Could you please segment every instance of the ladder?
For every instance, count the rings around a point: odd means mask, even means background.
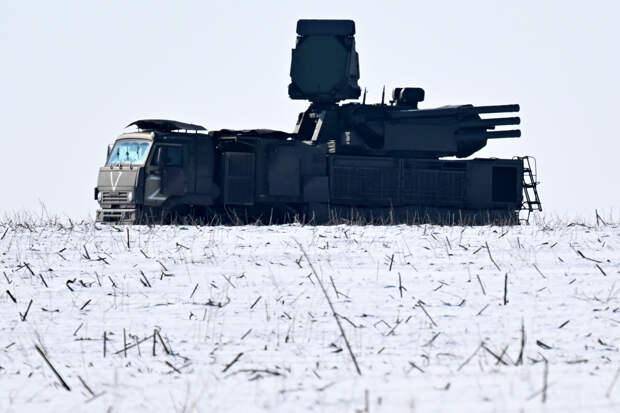
[[[530,216],[533,211],[542,211],[542,206],[537,189],[537,185],[540,183],[537,179],[536,166],[536,158],[529,156],[515,157],[523,161],[523,170],[522,185],[524,198],[522,205],[521,210],[527,211],[527,217],[524,221],[528,224]]]

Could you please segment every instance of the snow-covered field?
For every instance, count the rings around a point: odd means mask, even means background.
[[[0,224],[0,320],[0,412],[80,411],[150,412],[232,411],[444,411],[620,411],[620,225],[585,226],[561,224],[512,227],[368,226],[180,227],[117,227],[61,222],[41,224]],[[359,374],[317,279],[304,255],[305,250],[332,302],[360,370]]]

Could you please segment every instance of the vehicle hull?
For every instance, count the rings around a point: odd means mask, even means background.
[[[136,172],[135,186],[112,189],[108,185],[96,188],[104,194],[97,216],[97,222],[122,224],[187,222],[194,223],[231,223],[235,224],[300,222],[317,224],[334,223],[425,223],[478,225],[491,223],[508,225],[517,224],[522,205],[523,177],[523,162],[519,159],[483,159],[461,160],[423,159],[399,156],[370,156],[330,153],[326,145],[308,145],[302,142],[261,137],[246,136],[236,140],[205,138],[213,140],[214,155],[209,157],[208,173],[196,171],[206,166],[197,159],[189,159],[182,175],[191,177],[191,181],[176,180],[175,190],[166,192],[162,187],[150,187],[166,180],[166,170],[150,168],[148,164]],[[184,141],[189,157],[197,152],[191,149],[192,142]],[[132,200],[125,199],[128,192],[135,194]],[[111,174],[108,170],[102,169],[99,174]],[[106,184],[108,177],[99,180]],[[199,188],[209,189],[198,193]]]

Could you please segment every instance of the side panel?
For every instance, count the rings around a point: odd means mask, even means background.
[[[329,203],[329,181],[327,167],[326,145],[310,146],[303,145],[301,169],[303,189],[303,202]]]
[[[513,209],[520,209],[522,201],[522,186],[523,166],[521,160],[492,159],[475,159],[468,162],[468,175],[466,204],[472,208]]]
[[[213,139],[207,138],[201,138],[195,143],[195,153],[194,151],[196,169],[195,170],[195,192],[201,195],[205,194],[207,195],[216,192],[214,178],[215,150]]]
[[[401,188],[401,202],[405,205],[416,205],[463,208],[466,186],[466,163],[458,161],[423,161],[403,160]]]
[[[275,146],[271,151],[269,155],[268,168],[268,192],[270,196],[279,197],[300,197],[300,160],[297,147],[291,146]]]
[[[354,205],[393,205],[398,203],[399,193],[399,181],[400,167],[398,159],[391,158],[344,156],[329,156],[330,194],[331,202]]]
[[[329,174],[330,200],[331,204],[366,206],[413,206],[462,209],[520,210],[522,197],[522,163],[518,160],[484,159],[463,161],[457,160],[420,160],[377,157],[341,156],[329,156]]]
[[[222,167],[221,184],[223,190],[222,197],[224,205],[253,205],[255,197],[255,157],[254,153],[230,152],[225,152],[221,154],[222,159],[221,166]]]
[[[256,155],[256,196],[261,204],[296,204],[304,202],[329,202],[326,149],[324,145],[310,145],[299,142],[271,140],[263,140],[255,147]]]

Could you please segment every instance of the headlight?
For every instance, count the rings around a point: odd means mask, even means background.
[[[98,191],[97,192],[97,199],[100,203],[102,200],[102,192]]]
[[[132,202],[133,200],[133,192],[131,191],[129,191],[127,195],[127,200],[128,202]]]

